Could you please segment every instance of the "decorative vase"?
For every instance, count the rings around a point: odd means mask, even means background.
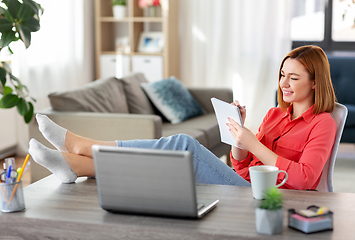
[[[122,5],[114,5],[113,8],[113,15],[115,19],[121,19],[126,17],[126,6]]]
[[[148,9],[148,16],[151,17],[156,17],[156,7],[154,6],[149,6]]]
[[[283,229],[283,208],[282,208],[278,210],[270,210],[258,208],[256,208],[256,216],[255,214],[256,220],[256,228],[258,233],[270,235],[274,234],[278,234],[282,233]]]

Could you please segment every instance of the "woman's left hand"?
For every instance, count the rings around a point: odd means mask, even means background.
[[[258,145],[259,142],[255,135],[248,129],[246,127],[242,127],[234,120],[228,117],[229,123],[226,124],[229,128],[235,140],[236,145],[245,150],[248,151],[252,152],[252,147]]]

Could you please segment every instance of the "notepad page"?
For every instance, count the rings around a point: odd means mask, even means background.
[[[211,101],[215,112],[219,127],[221,137],[221,141],[227,144],[240,148],[240,147],[236,145],[235,140],[227,125],[225,124],[229,122],[228,117],[235,120],[240,126],[243,126],[240,112],[238,107],[235,106],[229,103],[223,101],[216,98],[211,98]]]

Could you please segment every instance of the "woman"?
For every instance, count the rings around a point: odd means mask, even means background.
[[[303,46],[292,51],[284,58],[280,66],[279,77],[278,99],[279,107],[270,109],[264,119],[256,136],[246,128],[242,128],[231,118],[227,124],[236,142],[242,149],[232,147],[231,158],[235,172],[194,139],[186,135],[177,135],[157,140],[139,140],[108,142],[97,141],[76,135],[57,125],[45,116],[37,115],[40,130],[46,139],[54,145],[59,151],[47,148],[31,138],[29,151],[35,161],[47,168],[64,183],[74,182],[77,177],[84,176],[95,177],[95,172],[91,149],[92,144],[124,147],[133,147],[180,150],[187,150],[193,152],[196,181],[202,183],[246,186],[250,186],[249,167],[257,165],[273,165],[287,172],[289,177],[283,188],[296,189],[316,189],[319,182],[323,167],[330,155],[335,138],[336,124],[329,113],[333,111],[335,104],[335,96],[330,77],[329,63],[325,54],[322,49],[316,46]],[[241,107],[242,119],[246,119],[246,109]],[[233,104],[240,107],[239,102],[235,100]]]

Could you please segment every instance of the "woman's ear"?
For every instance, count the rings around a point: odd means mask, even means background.
[[[313,85],[312,83],[312,89],[315,89],[316,81],[314,80],[312,81]]]

